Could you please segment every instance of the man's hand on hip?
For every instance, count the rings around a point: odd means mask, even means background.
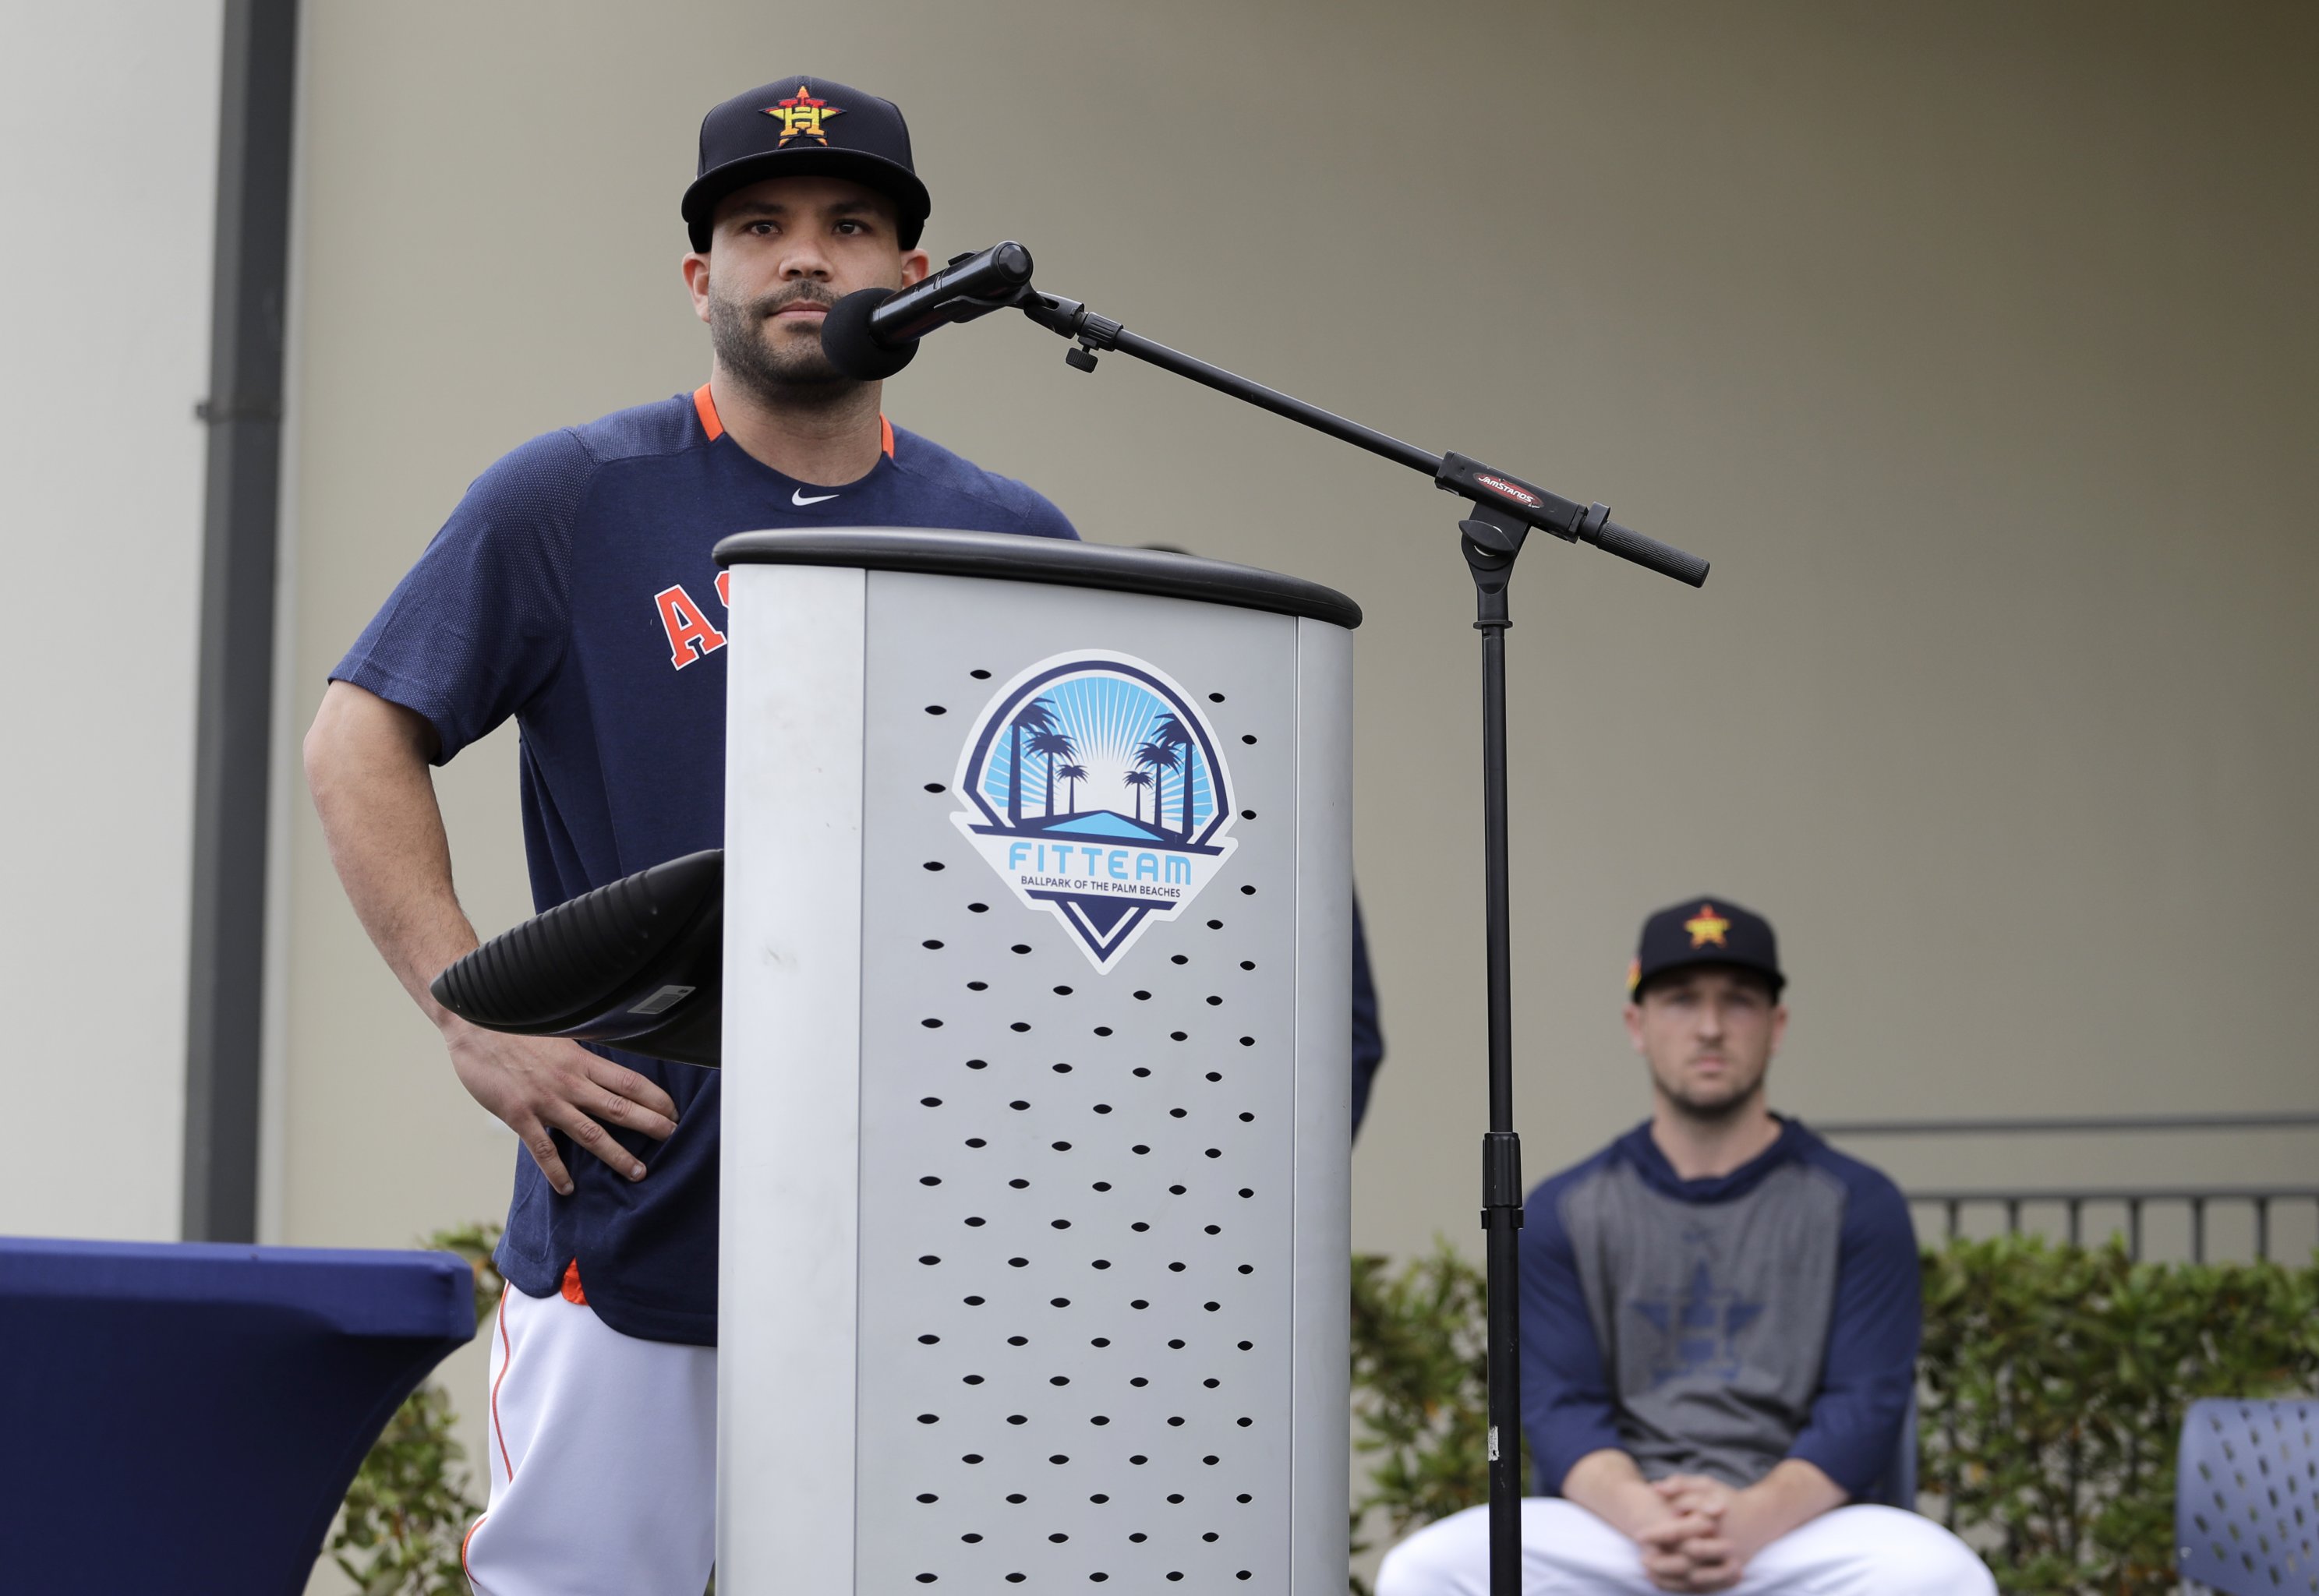
[[[455,1070],[471,1096],[515,1132],[555,1192],[568,1197],[574,1186],[549,1132],[557,1131],[629,1180],[643,1179],[646,1168],[605,1128],[608,1124],[663,1141],[676,1130],[676,1105],[662,1088],[637,1072],[607,1059],[566,1039],[520,1036],[486,1031],[446,1014],[442,1029]]]
[[[443,969],[477,945],[477,938],[453,891],[449,852],[428,763],[440,747],[438,731],[425,717],[346,681],[331,682],[303,748],[308,778],[334,862],[362,924],[416,1005],[439,1027],[460,1081],[475,1100],[516,1132],[559,1195],[574,1189],[550,1133],[558,1131],[630,1180],[644,1178],[645,1166],[607,1130],[607,1124],[663,1141],[675,1131],[675,1105],[663,1090],[640,1075],[563,1039],[523,1037],[483,1031],[452,1014],[433,998],[429,986]]]

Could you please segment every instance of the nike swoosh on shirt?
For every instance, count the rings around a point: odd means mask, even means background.
[[[839,495],[835,493],[808,497],[802,494],[802,490],[793,490],[792,502],[795,506],[803,507],[834,499]]]

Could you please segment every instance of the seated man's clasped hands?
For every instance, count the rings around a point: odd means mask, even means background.
[[[1719,1480],[1698,1474],[1673,1474],[1649,1483],[1646,1488],[1660,1499],[1664,1509],[1656,1522],[1647,1522],[1635,1537],[1642,1550],[1642,1566],[1656,1587],[1673,1591],[1717,1591],[1737,1583],[1748,1562],[1768,1537],[1766,1516],[1752,1502],[1735,1516],[1729,1511],[1741,1494]]]
[[[1683,1591],[1720,1590],[1736,1582],[1746,1557],[1726,1537],[1723,1517],[1732,1493],[1728,1488],[1701,1475],[1672,1475],[1649,1485],[1665,1504],[1665,1516],[1638,1537],[1646,1572],[1663,1588]]]
[[[1738,1596],[1995,1596],[1990,1573],[1953,1534],[1889,1500],[1911,1398],[1920,1323],[1917,1249],[1905,1201],[1889,1179],[1768,1108],[1765,1078],[1788,1023],[1775,938],[1766,921],[1723,900],[1690,900],[1648,917],[1629,973],[1626,1027],[1651,1077],[1653,1117],[1588,1160],[1548,1180],[1529,1196],[1521,1246],[1523,1413],[1541,1493],[1522,1501],[1523,1594],[1737,1591]],[[1379,1572],[1377,1596],[1484,1596],[1488,1590],[1487,1508],[1475,1508],[1428,1527],[1393,1548]]]

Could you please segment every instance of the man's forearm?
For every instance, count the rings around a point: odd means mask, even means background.
[[[1755,1484],[1737,1493],[1726,1519],[1726,1532],[1746,1546],[1749,1555],[1809,1521],[1845,1503],[1849,1494],[1815,1465],[1799,1458],[1785,1458]]]
[[[1632,1457],[1622,1450],[1605,1448],[1584,1456],[1570,1468],[1560,1485],[1563,1496],[1631,1537],[1639,1539],[1646,1531],[1665,1522],[1670,1515],[1665,1503],[1645,1479]]]
[[[305,770],[334,867],[365,929],[391,969],[420,1008],[439,1025],[448,1016],[427,990],[437,973],[478,943],[474,929],[456,900],[447,841],[429,770],[431,730],[414,714],[346,682],[331,683],[305,744]]]
[[[333,682],[306,742],[306,769],[335,867],[365,930],[415,1002],[441,1030],[452,1066],[470,1096],[519,1136],[555,1192],[568,1197],[575,1188],[555,1132],[631,1181],[645,1179],[647,1167],[608,1126],[663,1141],[676,1130],[676,1104],[663,1087],[639,1072],[593,1054],[568,1039],[504,1035],[474,1027],[435,1003],[428,987],[439,970],[476,945],[476,937],[453,891],[448,846],[428,768],[434,732],[423,718],[347,683]]]

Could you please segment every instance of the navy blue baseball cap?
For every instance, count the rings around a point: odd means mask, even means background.
[[[859,183],[891,198],[899,211],[898,239],[904,248],[916,248],[932,205],[928,192],[915,172],[907,123],[895,104],[825,77],[790,76],[728,100],[708,111],[700,126],[697,176],[681,200],[681,211],[695,251],[708,252],[716,207],[723,198],[740,188],[774,176],[831,176]]]
[[[1723,898],[1689,898],[1652,914],[1645,921],[1628,974],[1628,995],[1638,998],[1645,986],[1656,977],[1683,968],[1708,965],[1727,966],[1753,971],[1767,978],[1775,1001],[1786,983],[1778,960],[1776,936],[1770,924],[1759,915]]]

